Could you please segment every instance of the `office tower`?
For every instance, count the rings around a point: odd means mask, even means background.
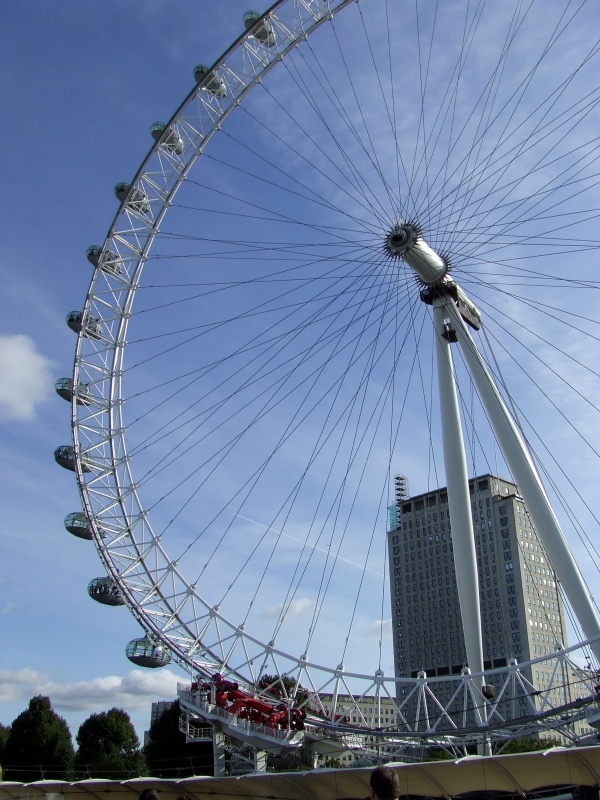
[[[553,652],[558,644],[566,644],[563,607],[555,575],[516,485],[499,477],[488,474],[472,479],[469,484],[477,558],[484,658],[486,669],[505,666],[510,657],[522,662]],[[453,548],[447,490],[441,488],[424,494],[399,499],[390,510],[390,529],[388,539],[395,673],[397,677],[415,677],[424,670],[429,677],[459,674],[466,662],[454,562],[461,556]],[[537,676],[530,671],[527,676],[535,685]]]

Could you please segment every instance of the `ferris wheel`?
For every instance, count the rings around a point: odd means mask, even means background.
[[[151,124],[152,147],[131,180],[115,186],[118,208],[103,244],[87,249],[94,273],[83,307],[66,318],[77,335],[73,378],[59,380],[56,391],[71,402],[74,440],[54,455],[77,476],[83,507],[65,520],[69,532],[93,540],[107,573],[89,584],[90,595],[108,605],[126,604],[145,632],[127,648],[134,663],[155,668],[174,660],[192,674],[187,701],[200,680],[215,697],[215,678],[251,698],[268,684],[307,721],[278,736],[289,745],[306,725],[324,737],[349,719],[336,712],[337,698],[384,698],[399,708],[389,626],[388,507],[394,507],[394,474],[407,473],[427,491],[454,481],[457,448],[466,450],[461,480],[481,472],[512,474],[521,488],[522,479],[474,372],[482,370],[511,420],[528,459],[542,476],[570,541],[580,532],[591,557],[599,520],[590,497],[600,451],[596,262],[599,248],[599,10],[592,2],[408,3],[384,0],[279,0],[263,15],[247,12],[240,37],[213,65],[197,65],[192,90],[169,120]],[[446,356],[460,338],[477,344],[477,367],[464,349],[445,378],[464,437],[450,445],[435,400],[442,377],[434,355],[443,337]],[[586,571],[569,600],[584,615],[581,651],[591,662],[584,681],[591,692],[600,649],[594,602],[585,593]],[[472,669],[457,676],[470,708],[482,708],[478,726],[490,727],[485,704],[486,672],[476,641],[465,657]],[[433,698],[436,686],[421,676],[400,681]],[[400,715],[412,735],[432,736],[431,719],[424,727]],[[381,736],[380,714],[359,726]],[[518,730],[540,728],[537,707]]]

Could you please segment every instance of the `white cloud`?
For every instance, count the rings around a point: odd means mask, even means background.
[[[9,420],[29,420],[34,417],[36,405],[44,400],[51,392],[52,380],[52,362],[38,352],[34,341],[28,335],[17,334],[0,336],[0,373],[3,377],[0,387],[0,417]]]
[[[392,636],[392,628],[391,619],[383,620],[379,619],[373,621],[370,625],[365,625],[363,630],[361,632],[362,636],[366,639],[378,641],[381,640],[389,640]]]
[[[134,670],[122,679],[121,690],[132,696],[142,697],[147,698],[151,696],[156,696],[175,697],[177,689],[177,682],[182,679],[168,670],[154,670],[150,672],[144,671]]]
[[[124,677],[116,676],[101,677],[72,684],[65,684],[50,682],[39,688],[40,692],[51,697],[54,708],[72,711],[96,711],[101,707],[123,707],[130,711],[146,711],[151,702],[158,699],[173,699],[177,693],[177,676],[168,671],[162,671],[158,674],[146,674],[139,671],[133,671]]]
[[[292,601],[288,613],[292,615],[296,615],[302,613],[306,609],[312,607],[313,603],[308,597],[303,597]]]
[[[293,616],[297,616],[313,606],[313,602],[308,597],[303,597],[291,601],[286,610],[286,618]],[[283,604],[278,604],[267,609],[264,613],[263,617],[266,619],[273,619],[278,617],[283,608]]]
[[[64,683],[48,680],[48,676],[35,670],[26,668],[19,670],[0,670],[0,702],[6,703],[40,694],[50,697],[53,707],[58,711],[78,711],[89,712],[116,707],[122,707],[129,711],[146,711],[152,701],[176,698],[178,676],[167,670],[150,673],[134,670],[124,676],[108,676],[72,683]]]
[[[0,670],[0,703],[9,703],[31,695],[31,688],[46,681],[47,677],[44,673],[28,668],[24,668],[19,670]]]

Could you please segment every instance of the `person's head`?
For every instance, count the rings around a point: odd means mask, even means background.
[[[159,796],[156,790],[150,788],[146,788],[141,792],[139,796],[139,800],[159,800]]]
[[[400,793],[400,786],[398,777],[395,771],[389,767],[381,766],[373,770],[370,777],[371,796],[372,800],[398,800]]]

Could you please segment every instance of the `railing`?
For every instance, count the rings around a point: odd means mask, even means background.
[[[180,700],[188,710],[208,719],[220,719],[231,731],[233,736],[241,734],[248,736],[256,735],[261,738],[275,739],[283,744],[298,743],[304,738],[302,732],[272,728],[263,724],[252,722],[247,719],[241,719],[222,707],[193,697],[196,693],[191,691],[191,684],[178,684],[178,696]]]
[[[190,724],[188,715],[184,713],[179,716],[179,730],[187,736],[188,740],[203,741],[212,741],[213,737],[213,730],[211,726],[203,726],[201,727]]]

